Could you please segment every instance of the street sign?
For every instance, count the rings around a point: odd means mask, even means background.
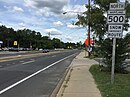
[[[108,33],[107,36],[109,38],[120,38],[124,35],[123,34],[119,32],[117,33]]]
[[[123,27],[123,25],[108,25],[108,32],[111,33],[122,33]]]
[[[110,24],[124,24],[125,22],[125,15],[124,14],[122,15],[118,14],[120,15],[110,14],[107,16],[107,23]]]
[[[14,41],[14,46],[18,45],[17,44],[17,41]]]
[[[126,11],[122,10],[108,10],[107,15],[125,15]]]
[[[115,56],[116,42],[116,38],[121,38],[122,36],[123,25],[125,22],[125,10],[124,12],[125,4],[123,3],[110,3],[110,8],[109,8],[110,10],[108,11],[107,22],[109,24],[108,27],[108,36],[109,38],[113,38],[113,44],[112,57],[112,61],[111,76],[111,84],[115,83],[114,82],[114,72],[115,68],[114,70],[115,66]]]
[[[91,45],[93,41],[92,40],[91,38],[90,40],[87,38],[84,43],[87,47],[88,46]],[[90,42],[90,43],[89,44],[89,42]]]
[[[113,10],[124,10],[125,6],[125,4],[123,3],[110,3],[110,8],[108,9]]]

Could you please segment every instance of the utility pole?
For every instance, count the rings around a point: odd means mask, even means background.
[[[90,8],[91,4],[90,6],[90,0],[88,0],[88,46],[90,49]],[[88,50],[88,57],[90,57],[90,52]]]
[[[50,34],[51,36],[51,32],[48,33],[49,39],[51,39]]]

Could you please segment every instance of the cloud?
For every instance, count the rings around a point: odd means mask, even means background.
[[[10,12],[15,12],[13,13],[18,12],[19,13],[20,12],[21,13],[25,11],[21,8],[17,6],[12,6],[14,7],[5,5],[3,7],[9,11]]]
[[[54,14],[58,15],[62,13],[62,10],[65,5],[67,5],[68,1],[69,0],[24,0],[25,4],[27,7],[36,9],[36,13],[38,13],[40,15],[44,15],[49,16]]]
[[[68,41],[72,41],[72,37],[68,36],[65,36],[65,39]]]
[[[3,25],[0,21],[0,26],[2,26]]]
[[[58,22],[54,22],[52,23],[56,26],[63,26],[63,23],[60,21],[56,21]]]
[[[25,23],[22,22],[18,24],[20,25],[18,26],[25,27]]]
[[[78,28],[82,28],[82,26],[72,25],[74,24],[68,24],[67,27],[73,29]]]
[[[23,12],[25,11],[21,8],[16,6],[13,7],[13,12]]]
[[[81,14],[80,15],[84,13],[82,12],[84,12],[88,9],[84,6],[86,5],[77,5],[71,6],[72,5],[68,6],[64,6],[63,11],[63,13],[66,13],[62,15],[64,18],[72,18],[77,17],[77,14]]]
[[[45,31],[47,34],[54,35],[62,35],[62,32],[54,28],[49,28],[51,29],[45,29]]]

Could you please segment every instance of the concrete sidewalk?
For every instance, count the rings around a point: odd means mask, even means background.
[[[90,72],[89,73],[89,68],[90,68],[92,64],[98,64],[97,62],[92,59],[86,58],[84,58],[85,54],[86,53],[82,52],[72,61],[71,66],[71,68],[67,74],[67,75],[56,97],[101,97],[100,91],[98,90],[94,80]]]

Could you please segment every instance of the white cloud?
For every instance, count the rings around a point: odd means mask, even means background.
[[[13,12],[23,12],[25,11],[21,8],[16,6],[13,7]]]
[[[68,24],[67,27],[73,29],[78,28],[82,28],[82,26],[72,25],[74,24]]]
[[[66,26],[69,28],[73,28],[71,29],[75,28],[78,28],[78,26],[70,24]]]
[[[65,36],[65,39],[68,41],[72,41],[73,38],[69,36]]]
[[[84,12],[88,9],[83,5],[76,5],[72,6],[64,6],[63,11],[64,14],[62,16],[65,18],[72,18],[77,17],[78,14],[80,14],[80,15],[84,13],[82,12]]]
[[[54,28],[49,28],[51,29],[45,29],[45,31],[47,34],[54,35],[62,35],[62,32]]]
[[[56,26],[63,26],[63,23],[60,21],[56,21],[58,22],[54,22],[52,23]]]
[[[18,24],[20,25],[18,26],[25,27],[25,23],[22,22]]]
[[[0,26],[2,26],[2,23],[0,23]]]
[[[65,5],[67,5],[68,1],[69,0],[24,0],[26,6],[32,8],[36,9],[36,13],[40,14],[41,15],[46,15],[47,13],[47,16],[54,15],[54,14],[58,15],[62,13],[62,10]]]

